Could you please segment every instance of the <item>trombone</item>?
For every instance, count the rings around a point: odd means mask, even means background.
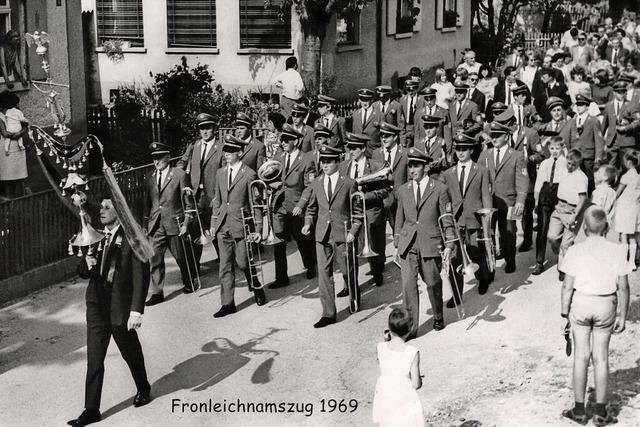
[[[492,217],[494,213],[497,209],[493,208],[482,208],[474,212],[480,217],[482,228],[483,237],[476,240],[484,242],[488,271],[492,274],[495,270],[496,263],[495,246],[492,237],[491,229]]]
[[[264,285],[264,277],[261,258],[260,251],[255,245],[251,236],[255,231],[255,219],[254,215],[245,215],[245,209],[241,207],[241,215],[243,224],[245,247],[247,255],[250,274],[248,286],[249,286],[250,290],[261,289]],[[259,275],[261,280],[259,280],[258,273],[258,265],[260,265]],[[258,261],[256,264],[256,256]]]
[[[358,190],[350,194],[350,220],[352,227],[354,220],[359,219],[361,220],[364,228],[364,244],[361,252],[357,257],[364,258],[372,258],[379,255],[371,249],[370,245],[369,228],[366,205],[365,196],[363,188],[370,184],[377,183],[387,180],[388,181],[392,171],[390,166],[385,166],[376,172],[357,178],[356,182]],[[362,213],[355,213],[353,208],[356,204],[362,206]]]
[[[193,248],[191,239],[188,238],[188,231],[187,233],[187,237],[183,236],[178,236],[179,240],[180,240],[185,258],[185,262],[190,279],[192,288],[195,293],[201,288],[201,281],[197,265],[195,265],[195,254]],[[190,264],[193,260],[195,269],[196,281],[194,282]],[[176,221],[179,229],[182,227],[182,222],[179,215],[174,217]],[[187,238],[189,243],[188,245],[184,244]],[[187,250],[187,245],[189,248],[189,253]]]
[[[471,261],[467,251],[466,246],[462,239],[453,214],[451,213],[445,213],[438,218],[438,224],[443,242],[444,242],[445,247],[447,243],[457,242],[460,248],[462,259],[462,264],[456,268],[456,273],[464,276],[474,274],[479,268],[478,264],[474,263]],[[446,239],[443,220],[447,217],[450,217],[453,222],[453,226],[455,234],[455,238],[448,240]]]
[[[355,247],[354,245],[355,241],[351,243],[347,243],[348,230],[347,227],[348,223],[344,220],[345,246],[345,251],[344,255],[346,260],[345,265],[346,269],[347,287],[349,294],[349,304],[350,313],[354,313],[360,310],[360,294],[356,266]],[[353,277],[351,273],[352,269],[354,272]]]
[[[182,191],[184,192],[186,197],[192,197],[193,209],[185,209],[184,198],[181,198],[182,207],[185,214],[192,213],[196,218],[199,229],[200,234],[199,238],[193,240],[193,243],[204,246],[208,243],[213,243],[206,234],[203,226],[201,220],[198,210],[197,206],[197,202],[195,194],[190,187],[185,187]]]
[[[268,160],[257,171],[258,179],[254,180],[249,184],[250,204],[251,210],[259,209],[266,212],[266,221],[263,228],[262,243],[265,245],[274,245],[282,242],[283,240],[274,235],[272,223],[273,225],[272,205],[273,191],[266,182],[269,174],[281,172],[282,167],[281,163],[275,160]],[[259,201],[256,201],[256,194],[259,198]]]

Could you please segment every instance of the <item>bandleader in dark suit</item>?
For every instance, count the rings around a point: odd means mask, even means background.
[[[314,224],[315,229],[316,252],[318,263],[319,291],[323,310],[321,319],[314,324],[315,329],[325,327],[336,322],[335,288],[333,278],[333,261],[337,260],[346,287],[347,280],[356,280],[357,268],[351,263],[348,270],[345,264],[346,243],[354,243],[362,224],[361,218],[362,213],[358,204],[353,205],[354,220],[351,226],[350,194],[356,190],[356,184],[354,180],[342,175],[338,171],[340,150],[326,145],[320,147],[320,161],[324,176],[315,179],[310,185],[311,193],[305,217],[305,225],[302,231],[304,235],[309,235]]]
[[[434,319],[433,326],[434,330],[441,330],[445,327],[443,315],[442,284],[440,273],[442,262],[440,249],[443,244],[438,219],[442,215],[451,211],[450,199],[445,184],[431,178],[425,172],[425,167],[429,160],[425,154],[415,147],[411,147],[408,154],[408,167],[411,180],[398,189],[398,207],[394,235],[394,242],[401,260],[401,272],[404,305],[411,315],[412,323],[409,338],[416,338],[419,325],[419,295],[417,281],[419,275],[426,284]],[[450,256],[453,248],[454,226],[451,217],[444,217],[443,224],[446,240],[451,241],[444,250],[444,256]]]
[[[405,86],[408,92],[399,99],[400,109],[400,120],[398,126],[403,129],[400,140],[402,145],[405,147],[409,147],[413,146],[415,136],[414,135],[414,120],[416,112],[422,109],[425,103],[424,98],[418,95],[418,89],[419,83],[414,80],[405,80]]]
[[[508,146],[511,130],[510,128],[494,121],[491,128],[491,136],[493,140],[493,147],[482,152],[477,163],[488,169],[492,185],[493,205],[497,210],[493,217],[493,224],[497,224],[500,234],[500,242],[501,250],[506,262],[505,273],[513,273],[516,268],[515,260],[516,246],[516,221],[507,219],[508,208],[512,207],[515,216],[522,215],[529,185],[526,165],[523,155]]]
[[[101,222],[105,227],[105,238],[102,243],[103,248],[96,257],[88,256],[80,262],[78,274],[84,279],[90,279],[86,292],[87,346],[87,368],[85,388],[85,409],[79,417],[67,423],[73,426],[83,426],[101,420],[100,407],[104,375],[104,361],[112,335],[133,377],[137,390],[133,403],[135,407],[143,406],[150,402],[150,386],[147,377],[142,349],[136,330],[141,326],[145,300],[149,284],[149,265],[138,260],[133,252],[119,223],[117,215],[110,198],[106,197],[101,201],[100,216]]]
[[[170,147],[160,143],[155,142],[149,145],[156,170],[147,179],[147,195],[145,199],[144,214],[144,226],[152,240],[154,248],[154,255],[151,260],[151,295],[146,305],[151,306],[165,301],[163,292],[165,273],[164,255],[167,247],[176,260],[180,270],[184,293],[191,293],[193,289],[193,278],[196,267],[192,260],[187,258],[180,240],[186,235],[193,218],[193,213],[194,208],[191,197],[186,197],[186,190],[190,189],[188,176],[182,169],[169,166],[170,154]]]
[[[261,284],[250,267],[248,257],[245,240],[251,240],[250,244],[259,241],[262,230],[262,210],[256,207],[251,213],[249,184],[257,178],[256,172],[241,162],[240,157],[246,142],[238,137],[227,134],[223,148],[227,166],[218,170],[216,189],[212,210],[212,226],[211,235],[217,238],[220,251],[219,270],[219,277],[221,284],[221,308],[213,317],[222,317],[236,312],[234,296],[235,292],[235,273],[234,262],[243,271],[249,287],[253,291],[256,304],[260,306],[266,304],[266,297]],[[243,213],[247,216],[254,215],[255,232],[245,237],[244,221],[242,217]]]
[[[352,133],[357,134],[366,134],[369,138],[366,149],[366,155],[369,159],[373,151],[380,147],[379,125],[384,120],[381,112],[372,106],[373,97],[375,93],[369,89],[359,89],[358,94],[361,108],[354,111],[352,115]]]

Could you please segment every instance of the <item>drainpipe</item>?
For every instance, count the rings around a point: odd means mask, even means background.
[[[376,85],[382,85],[382,29],[383,25],[382,16],[382,0],[376,0],[376,50],[375,54],[376,68]]]

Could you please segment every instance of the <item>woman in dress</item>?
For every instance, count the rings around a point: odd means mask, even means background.
[[[421,427],[426,425],[422,406],[416,390],[420,388],[422,384],[419,365],[420,361],[419,350],[405,342],[411,330],[411,319],[408,311],[404,308],[394,308],[391,313],[388,322],[389,329],[386,333],[385,342],[378,343],[377,352],[380,369],[380,376],[377,382],[373,404],[373,421],[383,426]]]
[[[24,182],[28,175],[26,159],[26,150],[18,148],[17,144],[12,144],[8,153],[0,156],[0,199],[10,199],[20,197],[24,195]],[[5,113],[12,104],[12,98],[14,95],[8,91],[0,92],[0,134],[2,138],[0,146],[4,146],[4,138],[18,139],[27,133],[26,128],[19,132],[11,132],[7,131]]]
[[[621,178],[617,191],[617,198],[615,206],[614,219],[614,229],[619,235],[619,240],[624,244],[628,245],[628,260],[633,269],[635,270],[638,257],[636,253],[638,232],[640,229],[638,214],[640,209],[639,201],[640,191],[640,176],[637,170],[640,165],[640,152],[634,150],[630,150],[625,153],[623,160],[627,170]]]
[[[526,63],[522,70],[522,80],[527,86],[530,92],[532,90],[532,85],[535,78],[537,72],[539,68],[536,62],[536,59],[534,55],[531,55],[526,57]]]
[[[498,83],[498,78],[493,76],[493,71],[489,65],[483,64],[482,65],[479,70],[479,80],[477,85],[477,89],[485,95],[486,105],[489,105],[489,101],[493,99],[494,95],[495,88]]]
[[[585,68],[579,65],[574,66],[572,69],[570,74],[572,79],[567,83],[568,91],[572,104],[575,104],[576,96],[580,93],[584,94],[589,93],[589,97],[591,97],[591,89],[589,84],[585,80],[586,76],[586,72]]]
[[[435,82],[430,86],[437,91],[436,96],[436,104],[443,108],[448,110],[449,106],[449,100],[453,99],[455,94],[454,87],[452,83],[448,81],[448,77],[444,68],[438,68],[435,73]]]
[[[593,76],[593,83],[591,84],[592,100],[597,104],[601,111],[605,108],[606,103],[614,99],[614,94],[612,86],[611,87],[607,70],[603,69],[599,69]]]

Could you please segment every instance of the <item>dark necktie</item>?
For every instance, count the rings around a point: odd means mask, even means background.
[[[232,169],[233,168],[229,167],[228,182],[228,188],[229,190],[232,185],[233,180],[232,177]]]
[[[429,107],[428,111],[428,115],[432,116],[433,114],[432,108],[434,107]]]
[[[288,152],[286,155],[285,172],[285,176],[288,172],[290,167],[290,155]]]
[[[160,170],[158,173],[158,179],[157,183],[158,189],[158,193],[160,193],[162,189],[162,173]]]
[[[463,197],[464,197],[464,192],[465,174],[465,170],[466,166],[462,164],[461,169],[461,170],[459,182],[460,192]]]
[[[418,180],[416,183],[417,187],[416,194],[416,207],[419,207],[421,199],[421,194],[420,183]]]
[[[409,124],[413,124],[413,117],[415,113],[414,106],[414,98],[412,95],[410,98],[410,105],[409,118],[408,122]]]
[[[325,127],[329,128],[329,118],[324,118],[325,126]]]
[[[200,163],[200,167],[202,171],[202,169],[206,158],[208,145],[206,142],[203,142],[202,147]]]
[[[550,184],[553,184],[555,172],[556,165],[557,159],[554,159],[553,162],[550,175]]]
[[[614,67],[616,65],[618,53],[617,55],[618,50],[614,50],[612,55],[612,59],[611,63]]]
[[[522,107],[520,106],[518,106],[518,123],[521,127],[525,125],[523,125],[522,116]]]
[[[331,201],[332,197],[332,186],[331,177],[327,176],[327,186],[326,191],[328,200]]]
[[[392,167],[391,150],[392,149],[387,149],[387,157],[386,161],[390,167]]]
[[[102,254],[100,269],[100,274],[103,275],[105,271],[107,256],[110,246],[112,237],[112,233],[110,232],[106,232],[105,237]]]
[[[507,105],[510,105],[511,103],[511,88],[509,84],[507,87]]]
[[[354,175],[354,179],[357,179],[358,177],[358,163],[355,163]]]
[[[554,122],[554,129],[552,130],[557,131],[558,131],[559,126],[559,122]]]
[[[457,118],[460,119],[461,115],[462,106],[462,102],[460,100],[458,103],[457,114]]]
[[[363,112],[363,127],[366,122],[367,118],[367,109],[364,109]]]
[[[496,160],[495,164],[496,168],[499,166],[500,162],[500,149],[496,149]]]

